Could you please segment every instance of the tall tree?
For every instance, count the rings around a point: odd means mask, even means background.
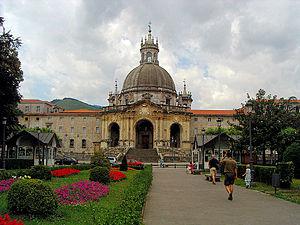
[[[271,155],[275,149],[279,154],[279,158],[281,158],[285,148],[282,143],[288,142],[295,139],[296,132],[298,131],[290,129],[299,129],[297,126],[299,117],[299,113],[293,110],[293,100],[280,98],[276,96],[267,95],[264,90],[260,89],[256,95],[256,98],[248,98],[245,105],[248,104],[252,105],[252,113],[245,113],[244,108],[236,110],[237,111],[236,118],[239,122],[239,125],[235,125],[236,128],[242,132],[241,144],[244,146],[249,146],[249,127],[251,121],[251,129],[253,145],[255,151],[263,156],[263,164],[267,163],[266,162],[265,150],[269,148]],[[289,139],[288,137],[284,134],[289,134]]]
[[[8,136],[14,129],[14,128],[18,123],[17,116],[20,115],[20,111],[17,109],[17,105],[21,98],[19,91],[19,85],[22,80],[23,82],[23,73],[21,69],[21,63],[18,57],[18,48],[21,46],[21,42],[19,38],[15,38],[9,32],[5,32],[3,25],[4,20],[3,17],[0,17],[0,30],[2,27],[2,34],[0,34],[0,118],[1,122],[4,117],[8,118],[7,119],[7,124],[6,128]]]

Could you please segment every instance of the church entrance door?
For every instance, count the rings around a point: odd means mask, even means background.
[[[136,125],[136,148],[141,149],[152,149],[153,147],[153,126],[151,122],[147,120],[140,120]]]

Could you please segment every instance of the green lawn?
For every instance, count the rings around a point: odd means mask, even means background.
[[[293,179],[293,183],[292,184],[291,189],[277,189],[276,195],[275,193],[275,189],[270,185],[264,184],[266,183],[255,182],[255,186],[253,187],[251,187],[251,189],[263,192],[282,199],[300,204],[300,179]],[[235,183],[236,185],[240,186],[245,187],[245,183],[243,179],[237,179]]]
[[[45,225],[50,224],[79,224],[89,225],[92,224],[103,224],[99,221],[105,221],[106,217],[108,211],[113,209],[120,205],[121,201],[126,197],[125,194],[126,188],[134,181],[137,174],[142,172],[141,171],[134,171],[129,171],[125,172],[127,177],[124,181],[113,183],[110,184],[110,191],[108,196],[102,198],[96,202],[91,202],[83,205],[71,206],[59,206],[56,214],[52,216],[45,219],[40,218],[36,218],[20,217],[26,224],[41,224]],[[67,178],[53,178],[52,181],[46,182],[54,189],[61,186],[89,178],[89,171],[81,171],[79,174],[71,176]],[[0,196],[0,215],[7,213],[6,197],[7,193],[2,193]]]

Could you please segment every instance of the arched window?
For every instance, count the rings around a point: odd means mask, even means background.
[[[147,62],[152,62],[152,53],[151,52],[147,52]]]

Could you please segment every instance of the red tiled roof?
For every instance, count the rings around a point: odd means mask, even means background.
[[[190,110],[190,112],[196,115],[221,115],[232,116],[237,113],[236,112],[235,110]]]
[[[36,99],[21,99],[20,103],[40,103],[44,102],[44,101]]]
[[[79,109],[75,110],[65,110],[61,113],[93,113],[101,111],[99,110],[94,110],[82,109]]]

